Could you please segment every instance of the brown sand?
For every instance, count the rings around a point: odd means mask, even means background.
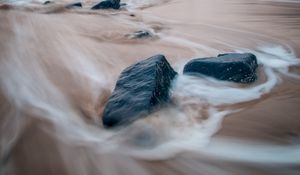
[[[61,4],[56,4],[45,7],[38,3],[25,7],[2,5],[0,9],[0,81],[11,80],[11,86],[0,86],[0,129],[0,155],[1,159],[0,174],[90,174],[241,174],[296,174],[300,173],[299,164],[279,165],[228,161],[191,152],[186,152],[164,161],[147,161],[112,153],[102,154],[95,152],[89,148],[99,146],[92,142],[87,145],[83,143],[74,145],[63,139],[57,126],[47,117],[51,110],[47,111],[33,96],[21,96],[27,87],[31,87],[45,103],[65,112],[64,116],[75,122],[84,120],[81,125],[92,129],[101,128],[101,114],[105,103],[121,70],[138,60],[159,53],[165,54],[173,66],[180,62],[185,62],[196,54],[200,56],[214,56],[220,52],[233,51],[240,48],[254,49],[265,44],[280,44],[286,47],[291,47],[299,56],[300,52],[300,4],[283,2],[234,0],[175,0],[142,7],[131,12],[125,9],[118,11],[102,11],[96,12],[88,10],[94,1],[85,1],[84,10],[64,10]],[[240,112],[226,116],[219,131],[213,138],[222,138],[226,137],[267,142],[274,144],[299,144],[300,136],[300,81],[283,75],[282,81],[270,92],[258,100],[247,103],[238,104],[238,108],[244,108]],[[150,29],[159,34],[159,38],[144,40],[130,40],[125,35],[141,29]],[[181,42],[185,40],[201,44],[196,50],[188,43]],[[300,67],[292,67],[291,71],[300,74]],[[57,89],[63,96],[57,96]]]

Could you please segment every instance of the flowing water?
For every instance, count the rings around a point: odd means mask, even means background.
[[[43,5],[44,0],[1,0],[0,5],[0,169],[0,174],[68,174],[77,175],[103,174],[107,175],[128,174],[206,174],[219,175],[264,174],[300,174],[300,58],[300,1],[255,0],[251,1],[237,0],[123,0],[128,5],[117,10],[92,11],[88,9],[97,2],[93,0],[83,0],[83,9],[64,9],[64,5],[73,1],[62,0],[48,5]],[[164,54],[179,74],[171,88],[171,104],[143,119],[139,120],[127,127],[116,130],[107,130],[102,127],[101,118],[104,106],[113,89],[120,72],[129,65],[159,53]],[[183,65],[192,58],[214,56],[226,52],[250,52],[256,55],[259,63],[257,83],[244,85],[220,81],[207,77],[198,78],[182,75]],[[146,39],[132,39],[127,35],[138,30],[148,30],[155,37]]]

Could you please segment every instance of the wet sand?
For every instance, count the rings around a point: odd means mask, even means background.
[[[101,116],[105,104],[121,71],[130,64],[158,53],[164,53],[174,68],[180,72],[184,64],[192,57],[214,56],[222,52],[230,52],[247,49],[257,51],[259,47],[278,45],[285,49],[295,52],[297,58],[300,53],[300,3],[263,1],[230,0],[226,1],[219,0],[159,1],[154,0],[141,2],[133,1],[129,2],[129,7],[118,11],[109,10],[96,12],[88,10],[94,1],[85,1],[83,9],[65,10],[60,3],[45,7],[39,3],[17,6],[13,5],[0,9],[0,85],[0,125],[0,156],[1,160],[0,174],[165,174],[298,174],[300,165],[292,161],[295,157],[282,156],[282,160],[276,163],[276,158],[263,157],[266,150],[276,149],[285,151],[294,150],[290,146],[300,147],[300,85],[299,76],[294,77],[278,73],[281,79],[269,93],[263,93],[260,98],[239,103],[227,105],[223,108],[240,111],[225,116],[220,126],[200,149],[207,150],[219,150],[221,157],[217,156],[208,151],[195,151],[181,142],[169,148],[175,152],[169,156],[165,152],[153,151],[153,155],[144,154],[143,149],[139,148],[143,154],[132,154],[126,147],[135,131],[125,130],[113,134],[102,129]],[[166,142],[171,123],[180,125],[181,121],[161,120],[165,114],[175,117],[177,111],[165,109],[161,112],[141,121],[152,126],[158,126],[158,143],[162,145]],[[143,29],[151,31],[156,37],[152,39],[133,40],[126,37],[129,33]],[[231,158],[214,145],[230,142],[235,143],[237,159]],[[192,123],[188,123],[176,128],[186,134],[183,138],[190,136],[194,132],[185,132]],[[254,86],[264,82],[266,76],[260,67],[259,81]],[[290,73],[300,74],[299,66],[290,66]],[[188,111],[197,114],[199,106],[191,106]],[[255,147],[254,151],[247,149],[246,145]],[[204,106],[200,108],[202,113],[207,112]],[[253,153],[258,159],[249,158]],[[141,130],[137,121],[137,132]],[[294,156],[299,154],[296,149]],[[266,143],[269,147],[263,148]],[[243,150],[247,155],[242,155]]]

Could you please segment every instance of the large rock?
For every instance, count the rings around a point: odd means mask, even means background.
[[[105,9],[119,9],[120,7],[120,0],[106,0],[104,1],[103,1],[97,4],[91,8],[92,10]]]
[[[121,74],[117,82],[114,90],[111,97],[110,97],[104,110],[103,119],[103,125],[106,127],[114,127],[122,125],[127,124],[137,119],[145,116],[159,107],[165,103],[169,101],[169,89],[171,85],[171,82],[177,74],[172,68],[166,59],[163,55],[156,55],[147,59],[137,63],[125,69]]]
[[[246,53],[242,54],[238,53],[228,53],[226,54],[221,54],[217,56],[219,57],[203,58],[193,59],[185,65],[183,73],[193,75],[205,75],[213,77],[217,79],[241,83],[248,83],[253,82],[257,79],[256,72],[256,68],[258,67],[257,62],[256,56],[250,53]]]

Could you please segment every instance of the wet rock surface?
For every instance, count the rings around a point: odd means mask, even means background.
[[[0,10],[7,10],[11,9],[11,6],[8,4],[0,4]]]
[[[111,96],[108,101],[103,114],[103,125],[108,128],[128,124],[139,118],[144,117],[151,112],[155,111],[157,109],[162,105],[169,101],[169,91],[172,81],[177,74],[172,68],[166,59],[163,55],[156,55],[145,60],[139,62],[125,69],[121,74],[117,82],[114,90]]]
[[[144,30],[139,30],[141,31],[137,31],[130,34],[126,35],[129,39],[140,39],[153,38],[154,36],[150,31]]]
[[[120,4],[120,0],[107,0],[103,1],[95,5],[91,8],[92,10],[105,9],[119,9],[121,5]]]
[[[183,73],[186,74],[198,76],[204,75],[216,78],[216,79],[235,82],[240,83],[249,83],[254,82],[257,78],[256,74],[256,70],[258,66],[256,56],[250,53],[242,53],[244,54],[236,53],[227,53],[225,54],[221,54],[216,57],[204,58],[200,58],[194,59],[189,62],[185,65]]]
[[[66,6],[66,8],[70,9],[73,8],[82,8],[82,3],[80,2],[76,2],[78,3],[73,3]]]
[[[52,1],[46,1],[42,4],[46,5],[47,4],[51,4],[55,2]]]

